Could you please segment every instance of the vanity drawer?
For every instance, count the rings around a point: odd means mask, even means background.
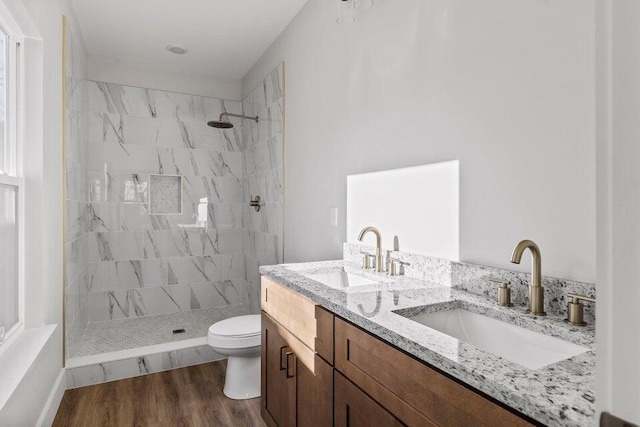
[[[261,302],[262,310],[268,314],[276,321],[284,327],[310,348],[315,350],[315,341],[317,325],[315,314],[316,304],[305,297],[289,289],[266,277],[262,277],[261,282]]]
[[[291,333],[299,340],[333,366],[334,328],[334,315],[305,297],[266,277],[261,278],[261,309]]]
[[[370,396],[407,425],[417,425],[434,424],[445,426],[531,426],[528,421],[442,374],[385,342],[336,317],[335,322],[335,367],[348,378]]]

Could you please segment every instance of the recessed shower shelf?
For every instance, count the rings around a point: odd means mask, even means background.
[[[150,214],[157,215],[182,214],[182,176],[176,175],[151,175],[150,177],[150,188],[149,192],[150,210]]]

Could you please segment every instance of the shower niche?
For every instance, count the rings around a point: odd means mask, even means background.
[[[149,213],[152,215],[165,214],[163,215],[176,214],[182,214],[182,176],[176,175],[159,175],[151,174],[149,185]]]
[[[119,85],[88,80],[71,33],[65,27],[65,169],[66,175],[65,220],[65,343],[68,387],[78,387],[222,358],[205,344],[208,327],[221,319],[260,311],[258,266],[282,262],[283,171],[284,65],[279,66],[241,102]],[[234,127],[214,128],[206,124],[226,113],[259,117],[258,121],[227,115]],[[261,194],[261,211],[251,206],[251,195]]]

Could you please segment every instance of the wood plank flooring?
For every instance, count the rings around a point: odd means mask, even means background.
[[[227,398],[222,394],[226,364],[225,360],[91,386],[66,391],[54,422],[54,427],[83,426],[234,426],[265,426],[260,416],[260,399],[236,401]]]

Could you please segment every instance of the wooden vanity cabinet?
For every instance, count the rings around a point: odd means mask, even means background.
[[[458,426],[514,427],[539,425],[391,345],[322,308],[303,296],[267,278],[262,278],[262,416],[268,426],[351,426]]]
[[[284,427],[299,426],[331,426],[333,422],[333,368],[331,364],[333,360],[333,328],[334,316],[309,300],[268,279],[262,278],[262,370],[261,415],[267,425]],[[331,360],[325,360],[321,355]]]

